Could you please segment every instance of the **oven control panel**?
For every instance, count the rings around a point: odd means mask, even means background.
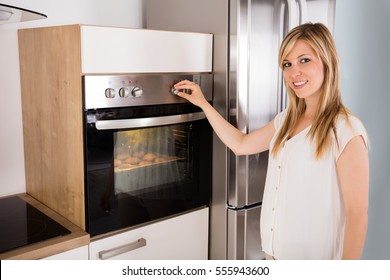
[[[178,90],[172,88],[174,84],[184,79],[193,81],[201,86],[207,100],[212,102],[212,93],[213,75],[209,73],[203,74],[162,74],[128,75],[98,76],[99,75],[83,76],[83,88],[85,109],[95,109],[121,107],[126,107],[165,104],[171,104],[189,102],[184,99],[177,96]],[[184,91],[191,93],[190,91]]]

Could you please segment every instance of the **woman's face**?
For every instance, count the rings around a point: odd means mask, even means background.
[[[324,67],[322,61],[315,53],[311,46],[305,40],[297,40],[293,47],[286,57],[282,64],[284,77],[286,84],[294,91],[298,98],[305,98],[307,102],[309,99],[318,100],[324,80]]]

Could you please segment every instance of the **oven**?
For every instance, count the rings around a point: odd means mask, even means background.
[[[184,79],[191,80],[201,85],[209,102],[212,102],[212,74],[138,74],[136,75],[89,75],[83,77],[84,111],[85,176],[86,220],[87,229],[91,237],[149,223],[200,208],[209,205],[211,200],[212,162],[212,130],[202,110],[177,96],[172,86],[177,82]]]

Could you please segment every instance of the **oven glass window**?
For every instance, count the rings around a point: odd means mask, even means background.
[[[180,199],[181,193],[172,188],[175,184],[181,184],[185,186],[193,180],[193,148],[190,144],[191,134],[191,125],[176,125],[171,126],[116,132],[114,135],[114,171],[115,175],[114,184],[116,194],[124,193],[145,198],[156,199],[160,199],[167,195],[172,199],[176,197]]]

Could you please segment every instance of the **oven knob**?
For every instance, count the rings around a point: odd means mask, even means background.
[[[106,98],[114,98],[115,96],[115,90],[112,88],[108,88],[105,90],[105,94]]]
[[[179,90],[174,88],[173,86],[170,91],[172,93],[170,94],[177,95],[179,92]]]
[[[170,94],[176,95],[181,91],[185,93],[190,94],[192,93],[192,91],[188,89],[183,89],[181,90],[175,89],[173,86],[170,91],[172,93]]]
[[[119,96],[123,98],[126,97],[128,97],[130,93],[130,90],[127,88],[120,88],[119,92]]]
[[[142,88],[138,87],[134,87],[131,92],[132,96],[137,97],[141,97],[143,95],[143,91]]]

